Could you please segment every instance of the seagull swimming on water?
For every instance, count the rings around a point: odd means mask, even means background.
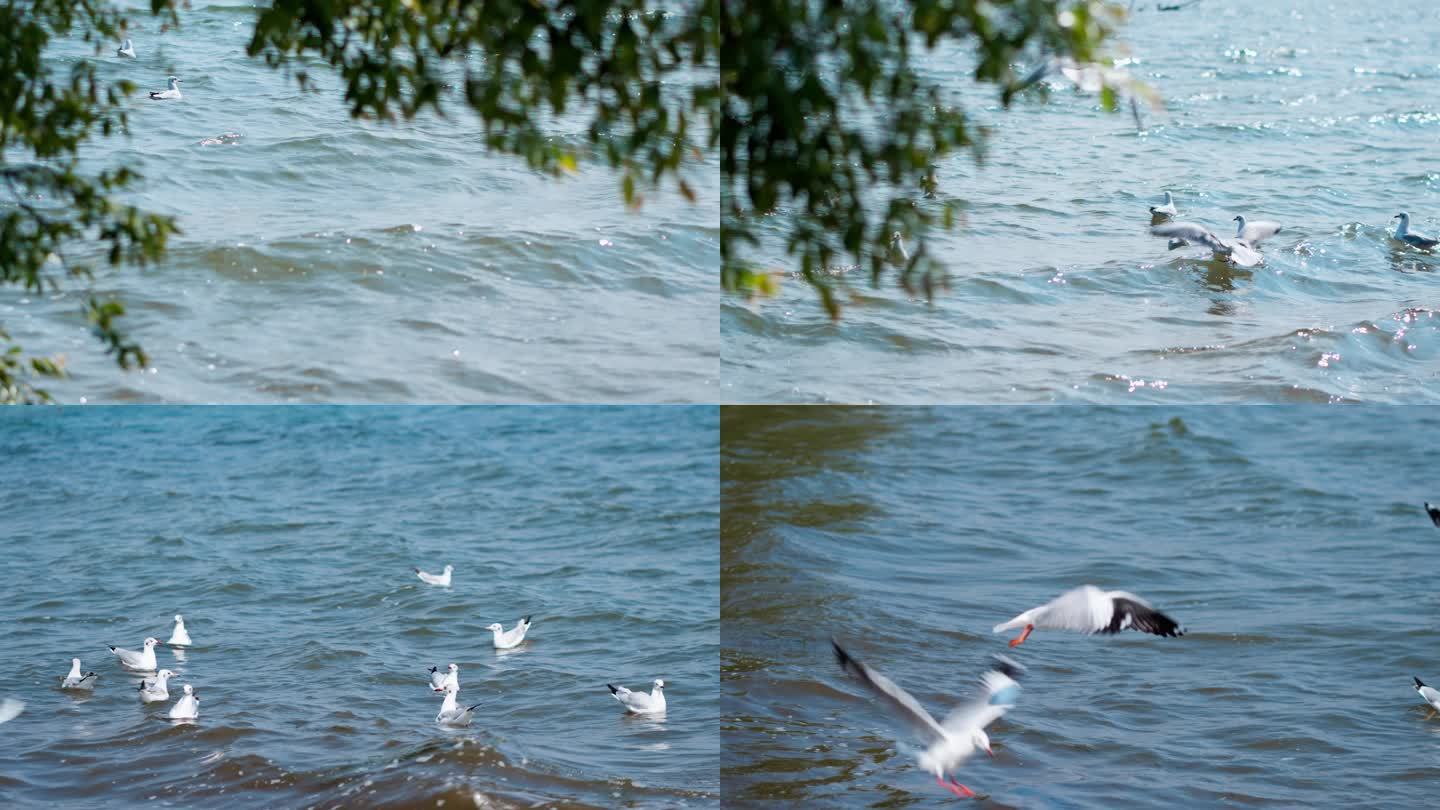
[[[428,584],[446,587],[450,586],[453,567],[452,565],[445,565],[442,574],[432,574],[425,572],[418,568],[413,569],[419,578],[424,582]]]
[[[492,623],[485,628],[493,632],[493,644],[496,649],[508,649],[518,646],[523,640],[530,626],[531,617],[527,615],[521,619],[513,629],[506,631],[500,623]]]
[[[1431,708],[1431,713],[1426,718],[1427,720],[1433,718],[1440,709],[1440,691],[1425,684],[1417,677],[1413,677],[1416,691]]]
[[[623,686],[618,687],[607,683],[607,687],[615,698],[624,706],[628,712],[638,714],[657,714],[666,712],[666,701],[663,693],[664,681],[660,679],[655,679],[650,693],[634,692]]]
[[[468,707],[460,707],[457,701],[459,686],[452,685],[445,688],[445,697],[440,710],[436,717],[436,722],[442,725],[453,726],[468,726],[472,718],[472,712],[482,704],[475,704]]]
[[[174,617],[175,625],[171,637],[166,643],[170,646],[190,646],[192,642],[184,624],[183,615],[177,614]]]
[[[198,696],[194,694],[191,684],[184,684],[183,689],[183,695],[170,710],[168,715],[171,719],[182,720],[192,720],[198,718],[198,708],[199,701]]]
[[[179,89],[179,85],[181,80],[174,76],[168,77],[168,88],[163,91],[152,91],[148,94],[150,99],[155,100],[181,99],[182,95]]]
[[[1179,214],[1170,191],[1164,191],[1165,203],[1158,206],[1152,206],[1149,208],[1152,218],[1152,225],[1161,223],[1172,219]]]
[[[136,54],[131,39],[126,38],[117,50],[117,56],[132,58],[136,58]]]
[[[1421,249],[1430,249],[1440,245],[1440,240],[1431,238],[1418,233],[1409,233],[1409,213],[1401,212],[1391,218],[1400,220],[1394,235],[1396,239]]]
[[[442,692],[452,685],[458,689],[458,665],[454,663],[450,663],[448,668],[448,672],[442,672],[436,667],[430,667],[430,684],[432,689],[437,692]]]
[[[93,689],[98,678],[97,673],[92,672],[81,674],[81,659],[72,657],[72,667],[61,683],[61,689]]]
[[[1185,632],[1183,627],[1139,597],[1124,591],[1103,591],[1093,585],[1086,585],[1067,592],[1046,604],[1026,611],[992,629],[996,633],[1023,626],[1022,634],[1010,642],[1011,647],[1022,644],[1035,628],[1072,630],[1087,634],[1112,634],[1131,629],[1166,637],[1178,637]]]
[[[110,651],[117,656],[122,667],[137,671],[149,672],[157,670],[157,663],[154,648],[162,643],[152,637],[144,640],[143,651],[135,651],[109,646]]]
[[[936,776],[938,784],[961,798],[972,798],[976,793],[958,781],[953,772],[967,759],[979,750],[995,757],[985,728],[1015,705],[1021,690],[1017,680],[1024,671],[1020,665],[1003,656],[995,656],[995,665],[981,676],[981,691],[971,701],[956,708],[941,722],[937,722],[915,698],[888,678],[855,659],[832,638],[833,650],[838,663],[845,672],[870,690],[894,716],[909,726],[928,746],[916,755],[920,767]],[[950,781],[944,779],[948,772]]]
[[[1261,263],[1263,258],[1250,241],[1238,238],[1230,239],[1220,237],[1199,224],[1187,222],[1172,222],[1153,226],[1150,233],[1157,236],[1171,237],[1167,247],[1172,250],[1176,248],[1192,244],[1209,248],[1216,258],[1224,259],[1239,267],[1252,267]]]
[[[142,679],[139,691],[141,701],[148,703],[168,700],[168,680],[176,674],[167,669],[160,669],[155,679]]]

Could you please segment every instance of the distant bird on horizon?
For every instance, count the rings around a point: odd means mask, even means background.
[[[168,78],[168,89],[161,91],[150,91],[149,98],[153,100],[177,100],[183,98],[178,86],[182,81],[173,75]]]
[[[1434,239],[1418,233],[1410,233],[1409,228],[1409,213],[1401,212],[1391,218],[1400,220],[1394,235],[1396,239],[1415,247],[1428,250],[1440,244],[1440,240]]]
[[[120,48],[117,49],[117,55],[121,57],[136,58],[136,54],[131,39],[126,38],[123,42]]]
[[[1149,208],[1152,218],[1152,225],[1159,224],[1170,220],[1178,215],[1178,210],[1175,205],[1170,191],[1164,191],[1165,203],[1158,206],[1152,206]]]
[[[1425,684],[1417,677],[1412,676],[1415,684],[1415,689],[1422,698],[1431,708],[1431,713],[1427,716],[1427,720],[1433,718],[1440,710],[1440,692],[1433,688]]]
[[[1440,527],[1440,509],[1433,506],[1427,502],[1425,502],[1424,506],[1433,523],[1438,527]]]
[[[1012,648],[1024,642],[1034,629],[1064,629],[1088,634],[1114,634],[1129,629],[1166,637],[1178,637],[1186,631],[1174,620],[1155,609],[1147,602],[1134,594],[1123,591],[1104,591],[1092,585],[1085,585],[1067,592],[1046,604],[1026,611],[1012,619],[993,628],[994,634],[1015,628],[1023,628],[1021,635],[1009,642]]]

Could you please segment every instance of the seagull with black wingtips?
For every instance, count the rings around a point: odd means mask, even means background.
[[[1185,632],[1183,627],[1136,595],[1123,591],[1104,591],[1092,585],[1085,585],[1067,592],[1046,604],[1026,611],[1012,619],[993,628],[993,633],[1001,633],[1014,628],[1023,628],[1021,635],[1011,641],[1009,646],[1014,647],[1024,642],[1035,629],[1059,629],[1091,634],[1112,634],[1127,630],[1135,630],[1163,637],[1178,637]]]

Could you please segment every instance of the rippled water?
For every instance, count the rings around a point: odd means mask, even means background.
[[[997,807],[1317,806],[1338,801],[1376,807],[1426,806],[1440,787],[1440,719],[1430,719],[1409,678],[1440,681],[1434,576],[1426,562],[1440,538],[1420,504],[1440,501],[1432,460],[1440,418],[1417,409],[1227,408],[1096,408],[810,409],[726,409],[722,416],[722,785],[736,807],[778,797],[824,807],[937,806],[955,801],[894,748],[888,720],[836,666],[826,637],[844,638],[855,655],[909,688],[936,714],[966,694],[990,655],[1007,649],[990,627],[1081,583],[1134,590],[1183,622],[1190,632],[1179,640],[1130,634],[1103,638],[1039,630],[1012,654],[1029,667],[1019,705],[991,729],[997,760],[970,761],[958,775]]]
[[[73,379],[50,388],[63,401],[281,402],[714,401],[717,378],[718,162],[712,154],[688,173],[697,204],[664,190],[650,192],[639,214],[624,209],[617,175],[593,165],[562,181],[530,171],[516,158],[486,153],[477,120],[454,94],[443,99],[451,116],[391,125],[352,121],[335,77],[322,65],[309,68],[322,92],[301,93],[292,79],[244,55],[255,13],[251,5],[198,4],[182,13],[182,28],[163,33],[146,13],[133,35],[138,60],[103,59],[103,76],[136,81],[143,91],[132,103],[131,136],[96,142],[86,154],[92,165],[135,164],[147,177],[132,198],[149,210],[176,215],[185,234],[172,241],[168,259],[157,270],[103,274],[96,290],[121,295],[130,307],[129,327],[151,354],[154,371],[121,375],[84,328],[79,290],[55,296],[0,292],[0,321],[29,351],[67,354]],[[182,78],[182,102],[149,102],[143,90],[163,88],[171,72]],[[582,148],[583,113],[553,124],[558,137]],[[83,46],[57,47],[54,66],[62,74]]]
[[[178,806],[707,807],[718,806],[716,409],[712,408],[283,408],[124,408],[0,413],[7,542],[0,612],[9,650],[0,697],[24,701],[25,712],[0,728],[0,805],[26,807],[159,801]],[[196,724],[172,726],[162,704],[139,704],[135,679],[120,670],[105,645],[136,648],[147,634],[165,640],[176,612],[184,614],[195,646],[183,656],[161,647],[158,658],[202,696]],[[426,669],[454,661],[461,667],[461,698],[483,704],[469,730],[439,729]],[[637,687],[665,678],[670,709],[661,720],[627,717],[605,688],[608,681]],[[529,613],[535,621],[522,647],[497,654],[485,626]],[[92,698],[57,689],[72,655],[102,675]],[[455,565],[449,590],[420,584],[410,566],[436,568]]]
[[[962,228],[935,237],[930,252],[949,266],[954,288],[929,307],[887,286],[877,291],[857,279],[861,300],[835,326],[802,280],[789,280],[778,298],[754,306],[728,295],[722,306],[725,398],[732,401],[971,402],[1070,400],[1139,401],[1411,402],[1440,399],[1440,257],[1419,253],[1388,238],[1394,213],[1408,209],[1421,233],[1440,233],[1440,178],[1434,159],[1439,136],[1440,7],[1397,0],[1345,5],[1322,0],[1206,0],[1179,12],[1156,12],[1154,2],[1141,2],[1122,35],[1138,62],[1129,69],[1163,95],[1164,111],[1146,113],[1143,133],[1129,114],[1103,114],[1095,98],[1065,91],[1000,112],[993,94],[970,86],[963,52],[938,50],[925,63],[931,75],[955,87],[978,122],[994,128],[987,163],[978,169],[967,155],[948,157],[937,166],[941,193],[964,201]],[[1166,252],[1163,240],[1147,235],[1148,211],[1166,189],[1175,192],[1182,216],[1221,229],[1238,213],[1280,221],[1286,230],[1264,246],[1265,266],[1248,272],[1197,258],[1194,251]],[[793,267],[784,253],[783,217],[774,217],[758,259],[769,267]]]

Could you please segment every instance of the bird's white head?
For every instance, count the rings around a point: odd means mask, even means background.
[[[657,679],[653,681],[654,689],[659,690],[663,690],[665,684],[662,679]]]
[[[144,647],[147,649],[152,648],[160,644],[158,640],[152,637],[144,639]]]
[[[78,669],[81,663],[80,659],[78,658],[72,658],[72,666]]]
[[[450,663],[448,668],[450,672],[454,673],[458,672],[458,665],[454,663]]]
[[[157,677],[161,679],[166,679],[174,677],[175,673],[173,671],[166,669],[162,669],[157,673]]]
[[[185,695],[190,696],[194,696],[193,687],[189,684],[185,684],[183,687],[183,691]]]
[[[1173,200],[1171,192],[1165,190],[1164,195],[1166,204],[1172,204]]]
[[[1405,212],[1399,212],[1391,219],[1400,219],[1399,228],[1402,233],[1408,229],[1409,221],[1409,215]]]
[[[444,566],[443,573],[447,575],[451,574],[453,570],[453,565],[448,565]]]
[[[170,76],[168,80],[170,88],[173,89],[182,81],[180,79],[174,76]]]
[[[183,616],[179,614],[174,615],[174,620],[178,623],[183,623]]]
[[[975,729],[972,733],[971,740],[977,749],[982,750],[993,759],[994,754],[989,741],[988,736],[983,729]]]
[[[499,623],[493,623],[488,625],[486,629],[497,632],[503,632],[503,626]]]

